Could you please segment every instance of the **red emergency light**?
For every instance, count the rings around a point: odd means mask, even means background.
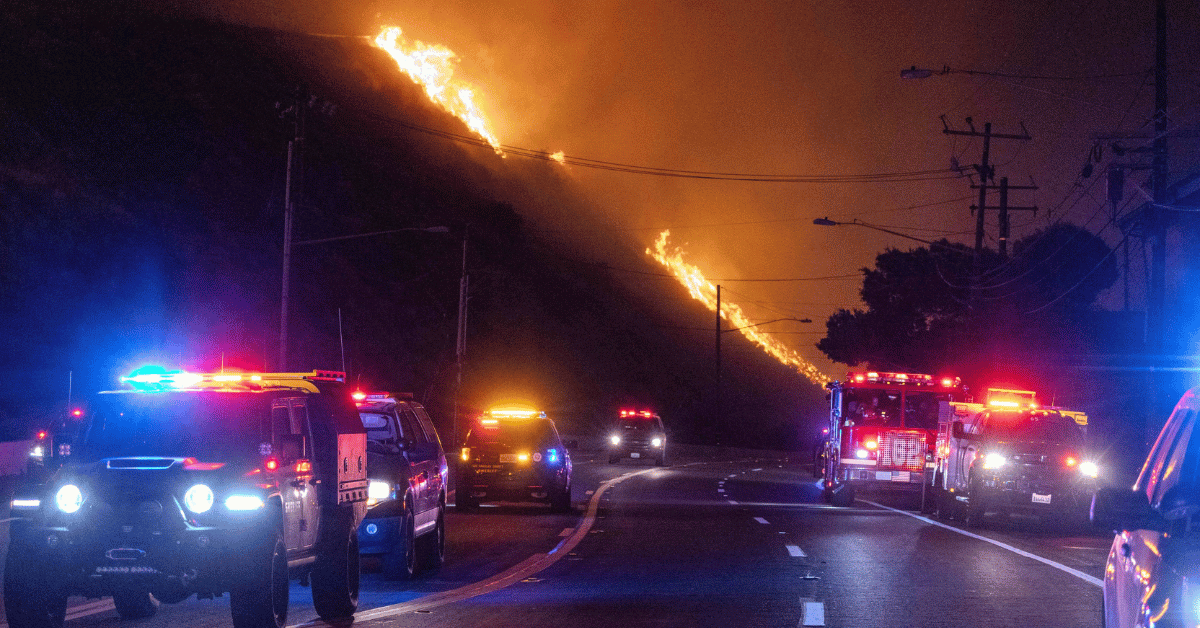
[[[935,386],[938,382],[932,375],[915,373],[881,372],[873,372],[859,373],[851,372],[847,374],[847,383],[866,384],[905,385],[918,386]],[[947,377],[940,380],[940,384],[944,387],[957,387],[961,385],[961,379]]]
[[[621,410],[619,415],[623,418],[634,417],[652,418],[656,415],[652,411],[648,410],[636,411],[638,410]]]
[[[47,438],[48,434],[46,431],[43,430],[38,432],[36,436],[37,440],[43,440]]]
[[[72,410],[71,414],[75,417],[79,417],[83,416],[83,412],[82,410],[77,408],[77,409]]]

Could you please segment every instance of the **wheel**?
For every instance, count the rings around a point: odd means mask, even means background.
[[[351,513],[345,512],[328,518],[333,525],[322,549],[318,554],[310,577],[314,607],[321,619],[328,621],[352,616],[359,602],[360,568],[357,534]]]
[[[977,487],[973,487],[968,493],[968,500],[962,512],[964,522],[968,527],[977,528],[983,526],[986,509],[983,499]]]
[[[114,592],[112,597],[114,605],[121,618],[125,620],[148,618],[154,616],[159,604],[157,599],[147,591],[135,589],[125,589]]]
[[[289,599],[289,589],[287,556],[282,534],[278,531],[263,542],[247,566],[246,579],[230,592],[230,605],[234,628],[262,628],[266,627],[283,628],[286,624]]]
[[[833,491],[831,498],[831,504],[835,506],[846,507],[852,506],[855,500],[855,487],[850,484],[846,484],[838,489]]]
[[[16,533],[10,546],[5,564],[4,593],[4,604],[8,625],[13,628],[61,628],[65,621],[67,594],[54,575],[54,570],[48,569],[38,556],[38,552],[16,538]]]
[[[552,510],[556,512],[569,512],[571,508],[571,488],[568,484],[562,490],[556,491],[551,495],[550,505]]]
[[[437,517],[434,531],[421,539],[424,546],[422,568],[432,571],[438,569],[444,564],[445,550],[445,521],[444,517],[445,509],[444,504],[439,504]]]
[[[408,505],[405,509],[405,514],[401,520],[398,532],[399,538],[396,546],[382,557],[383,567],[383,572],[386,578],[393,580],[408,580],[414,578],[418,570],[415,537],[415,519],[412,507]]]

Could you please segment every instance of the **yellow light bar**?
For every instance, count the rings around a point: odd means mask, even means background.
[[[1020,404],[1016,401],[1002,400],[990,400],[989,405],[993,406],[1011,408],[1019,408]]]

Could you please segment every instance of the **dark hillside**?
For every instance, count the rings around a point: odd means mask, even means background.
[[[198,369],[277,368],[285,168],[297,93],[305,111],[301,202],[296,211],[294,239],[300,241],[413,227],[449,226],[450,233],[405,232],[294,247],[288,369],[337,368],[344,366],[363,386],[413,390],[447,425],[455,382],[454,345],[463,232],[468,232],[469,334],[461,403],[475,409],[501,397],[528,397],[585,432],[622,404],[657,406],[680,437],[750,445],[792,443],[802,421],[820,411],[821,392],[729,334],[723,388],[727,393],[718,414],[712,389],[712,319],[671,280],[606,268],[605,264],[656,273],[634,242],[566,240],[543,229],[558,220],[585,221],[592,211],[554,164],[508,157],[404,127],[408,124],[466,135],[465,126],[435,108],[383,53],[356,39],[324,39],[79,3],[0,4],[0,309],[0,358],[7,367],[0,408],[11,434],[65,408],[67,372],[73,373],[74,395],[113,386],[118,376],[146,362]]]

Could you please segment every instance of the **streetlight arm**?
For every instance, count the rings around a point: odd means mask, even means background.
[[[374,232],[308,240],[292,242],[292,246],[316,244],[328,242],[374,236],[409,231],[421,231],[433,233],[446,233],[450,230],[444,226],[435,226],[437,227],[414,228],[404,228]]]
[[[804,323],[811,323],[812,319],[808,318],[800,319],[792,317],[788,317],[786,318],[780,318],[735,328],[720,330],[723,332],[727,332],[736,331],[782,321],[794,321]]]

